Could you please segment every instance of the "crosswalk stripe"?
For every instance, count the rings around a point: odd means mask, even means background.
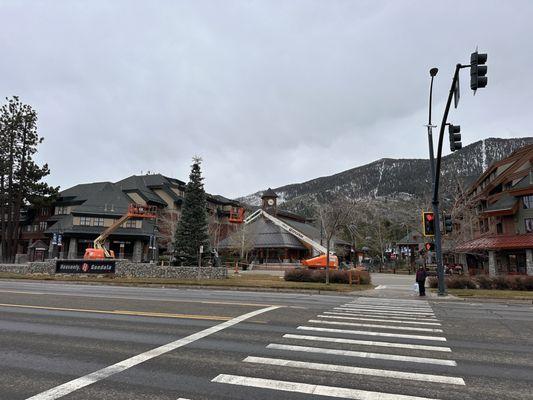
[[[324,332],[330,332],[351,334],[367,336],[373,336],[390,337],[410,339],[420,340],[439,341],[446,341],[445,337],[432,336],[414,335],[391,333],[378,332],[368,331],[350,330],[340,329],[327,328],[304,326],[298,326],[297,329],[304,330]]]
[[[350,308],[370,308],[374,310],[378,310],[399,311],[422,312],[423,313],[433,313],[433,310],[430,308],[413,308],[409,306],[401,307],[392,307],[386,306],[388,307],[381,306],[362,304],[348,305],[350,304],[345,304],[341,306],[343,307]]]
[[[458,385],[465,385],[464,379],[450,376],[406,372],[391,370],[377,369],[357,367],[342,365],[305,362],[292,360],[260,357],[248,356],[243,360],[244,362],[287,367],[309,369],[323,371],[382,377],[438,383]]]
[[[424,325],[437,326],[441,326],[441,324],[437,322],[413,321],[407,321],[392,319],[379,319],[344,316],[332,315],[318,315],[319,318],[340,319],[352,320],[380,322],[398,323],[403,324]]]
[[[314,320],[310,320],[307,322],[318,324],[338,325],[349,326],[362,327],[384,329],[391,330],[414,331],[421,332],[442,333],[443,331],[442,329],[432,328],[425,328],[405,326],[384,325],[374,324],[358,323],[338,321]]]
[[[426,316],[430,317],[434,316],[434,314],[418,313],[409,312],[405,311],[392,311],[380,310],[366,309],[348,308],[336,307],[335,310],[356,311],[360,311],[370,313],[382,314],[397,315],[401,315],[422,316]]]
[[[356,316],[360,316],[378,318],[392,318],[404,320],[423,321],[440,321],[436,317],[430,316],[411,317],[403,315],[395,315],[377,314],[377,315],[371,312],[361,311],[333,310],[335,311],[325,311],[324,314]]]
[[[346,309],[360,309],[376,311],[397,312],[403,312],[411,314],[434,314],[433,310],[413,310],[409,308],[405,307],[389,307],[385,308],[372,306],[362,305],[342,305],[339,307]]]
[[[391,302],[385,301],[366,301],[358,300],[358,301],[347,303],[350,304],[366,304],[375,305],[392,306],[396,306],[400,305],[407,306],[418,307],[422,308],[424,307],[428,308],[432,306],[431,305],[427,303],[422,303],[418,301],[408,302],[395,301]]]
[[[317,336],[290,334],[284,334],[283,338],[300,340],[313,341],[349,344],[370,346],[379,347],[386,347],[428,351],[447,352],[451,352],[451,348],[447,347],[426,345],[410,344],[390,342],[361,340],[340,338]]]
[[[397,304],[391,305],[393,304],[387,305],[382,304],[364,303],[346,303],[345,306],[368,306],[376,308],[399,308],[404,309],[406,308],[414,310],[427,311],[432,311],[433,309],[429,306],[415,306],[404,304]]]
[[[319,385],[285,381],[256,378],[224,374],[220,374],[212,380],[212,382],[274,390],[297,393],[310,394],[319,396],[358,400],[437,400],[435,399],[405,395],[385,393],[346,388]]]
[[[430,364],[452,366],[457,366],[456,362],[452,360],[446,360],[433,358],[417,357],[389,354],[353,351],[304,346],[300,346],[277,344],[273,343],[266,346],[267,348],[271,349],[301,352],[336,355],[343,356],[385,360],[406,362]]]

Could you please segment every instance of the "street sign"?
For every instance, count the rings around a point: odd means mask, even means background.
[[[202,244],[200,247],[200,254],[203,254],[204,250],[204,246]]]
[[[457,108],[459,103],[460,97],[460,88],[459,79],[457,79],[454,89],[454,104],[455,108]]]

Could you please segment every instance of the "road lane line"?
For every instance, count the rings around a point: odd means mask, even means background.
[[[149,360],[189,344],[254,317],[261,314],[280,308],[279,306],[272,306],[247,313],[198,332],[183,338],[145,352],[132,357],[84,376],[65,383],[29,398],[26,400],[55,400],[82,388],[121,372]]]
[[[369,391],[355,389],[327,386],[285,381],[246,377],[242,376],[224,374],[220,374],[212,380],[212,382],[265,389],[274,390],[312,395],[358,400],[437,400],[429,398]]]
[[[213,304],[218,305],[231,305],[253,307],[266,307],[274,305],[272,304],[238,302],[222,301],[194,300],[170,298],[150,298],[137,296],[119,295],[104,295],[97,293],[88,294],[84,293],[41,292],[25,290],[12,290],[0,289],[0,293],[10,293],[17,294],[38,295],[60,296],[75,297],[86,297],[97,298],[112,299],[135,300],[149,301],[183,303]],[[307,307],[294,306],[290,306],[287,308],[298,308],[307,309]]]
[[[348,326],[361,327],[373,328],[382,329],[393,330],[412,331],[423,332],[438,333],[442,333],[443,331],[442,329],[430,328],[424,328],[405,326],[384,325],[374,324],[358,323],[338,321],[316,320],[308,320],[309,323],[319,324],[336,325]]]
[[[348,316],[328,315],[317,315],[318,318],[341,319],[350,320],[368,321],[375,322],[384,322],[404,324],[422,325],[437,326],[441,326],[441,324],[437,322],[413,321],[407,321],[392,319],[384,319],[353,317]],[[332,314],[331,312],[327,314]]]
[[[457,366],[456,362],[452,360],[446,360],[433,358],[406,356],[390,354],[354,351],[331,349],[325,348],[304,346],[286,345],[273,343],[265,346],[270,349],[291,351],[322,354],[327,354],[351,357],[374,359],[378,359],[394,361],[418,363],[451,366]]]
[[[451,348],[447,347],[424,345],[400,343],[393,342],[373,341],[350,339],[332,337],[316,336],[292,334],[284,334],[283,338],[300,340],[325,342],[345,344],[363,345],[367,346],[399,348],[417,350],[444,352],[451,352]]]
[[[83,309],[55,307],[41,306],[25,305],[13,304],[4,304],[0,303],[0,307],[2,307],[32,309],[57,311],[74,312],[80,312],[98,314],[126,315],[129,316],[141,316],[186,319],[210,320],[221,321],[228,321],[233,317],[190,314],[175,314],[165,313],[147,312],[123,310],[105,310]]]
[[[268,365],[307,369],[313,370],[344,373],[358,375],[375,376],[388,378],[409,380],[456,385],[465,385],[464,379],[458,377],[418,373],[405,372],[401,371],[367,368],[333,364],[315,363],[292,360],[271,358],[262,357],[248,356],[242,361],[244,362]]]
[[[392,318],[405,320],[424,321],[441,321],[435,317],[431,316],[410,317],[402,315],[375,314],[371,312],[361,311],[334,310],[330,312],[325,310],[324,314],[343,315],[361,316],[377,318]]]
[[[304,326],[298,326],[297,329],[311,331],[325,332],[336,333],[342,333],[358,335],[367,336],[374,336],[387,337],[400,338],[420,340],[437,341],[446,341],[445,337],[432,336],[414,335],[402,334],[367,331],[351,330],[339,329],[327,328]]]

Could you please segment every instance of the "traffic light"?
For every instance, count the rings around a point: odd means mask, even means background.
[[[453,152],[462,148],[461,137],[460,131],[461,129],[459,125],[455,125],[449,124],[448,129],[449,133],[450,149]]]
[[[483,64],[485,64],[487,60],[487,53],[481,53],[480,55],[477,51],[471,54],[471,67],[470,71],[471,79],[470,85],[471,89],[475,92],[478,88],[482,88],[486,87],[488,81],[486,76],[487,72],[487,66]]]
[[[435,234],[435,228],[434,213],[432,212],[423,212],[423,232],[424,236],[434,236]]]
[[[453,230],[453,224],[451,215],[447,214],[444,214],[444,219],[443,217],[444,223],[444,229],[445,233],[451,233]]]
[[[426,243],[425,243],[424,247],[426,251],[434,251],[435,249],[435,247],[434,243],[428,242]]]

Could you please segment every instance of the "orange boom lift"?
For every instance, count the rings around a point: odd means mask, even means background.
[[[87,248],[84,255],[84,259],[114,259],[115,255],[113,251],[106,248],[104,243],[107,238],[126,221],[132,218],[155,219],[157,210],[156,206],[148,206],[136,204],[129,204],[127,213],[117,220],[93,241],[93,248]]]

